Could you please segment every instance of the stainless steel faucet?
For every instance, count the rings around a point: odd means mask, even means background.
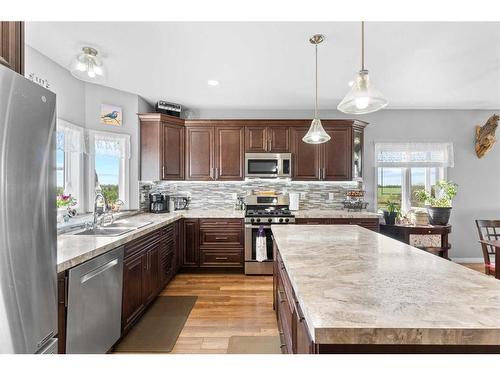
[[[106,200],[102,192],[98,191],[97,190],[95,197],[94,203],[93,222],[94,227],[97,227],[98,221],[106,212],[107,204]],[[103,202],[102,211],[100,210],[98,206],[98,202],[102,200]]]

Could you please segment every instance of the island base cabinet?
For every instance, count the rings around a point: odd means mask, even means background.
[[[311,340],[306,322],[296,298],[294,294],[284,266],[275,245],[274,248],[274,279],[273,283],[274,295],[274,304],[277,317],[282,353],[287,354],[310,354],[314,353],[314,344]]]

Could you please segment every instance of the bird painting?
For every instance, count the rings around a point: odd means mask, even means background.
[[[108,125],[111,125],[120,126],[122,121],[121,108],[114,106],[103,104],[101,107],[101,123]]]
[[[476,155],[481,158],[491,150],[496,142],[495,132],[498,126],[498,122],[500,118],[500,116],[494,113],[487,121],[485,125],[481,126],[476,126],[476,142],[475,147]]]

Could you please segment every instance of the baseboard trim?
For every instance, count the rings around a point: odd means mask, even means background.
[[[453,261],[457,263],[482,263],[484,262],[483,258],[479,257],[480,258],[451,258],[452,260]]]

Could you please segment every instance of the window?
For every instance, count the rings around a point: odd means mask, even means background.
[[[77,201],[77,211],[83,211],[82,193],[83,189],[81,176],[83,163],[84,141],[84,129],[61,119],[57,119],[56,140],[56,170],[57,194],[71,194]]]
[[[437,181],[446,178],[446,167],[453,167],[453,147],[451,143],[378,143],[375,145],[377,174],[377,190],[376,203],[378,209],[385,209],[387,202],[394,202],[399,203],[402,211],[406,212],[413,208],[424,205],[417,201],[413,195],[416,190],[424,189],[430,192]]]
[[[118,200],[123,201],[126,209],[128,206],[129,182],[130,136],[124,134],[95,131],[89,131],[89,144],[90,148],[89,159],[89,194],[90,210],[94,201],[96,188],[99,186],[109,206]]]
[[[57,143],[56,154],[56,167],[57,195],[63,194],[65,189],[65,163],[64,140],[64,133],[61,131],[57,131],[56,134]]]

